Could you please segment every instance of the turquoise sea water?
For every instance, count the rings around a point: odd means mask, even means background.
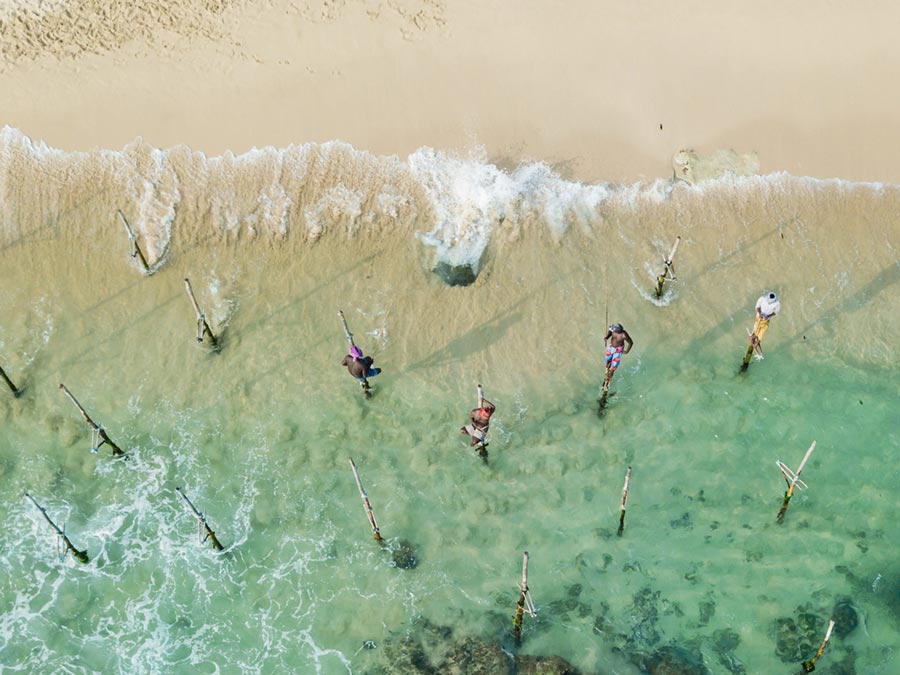
[[[183,148],[61,153],[6,129],[0,139],[0,365],[25,392],[17,400],[0,388],[2,498],[0,664],[10,673],[309,673],[451,672],[445,658],[465,636],[498,644],[510,654],[559,655],[586,673],[652,672],[652,656],[675,644],[713,673],[791,673],[814,654],[837,602],[854,607],[857,626],[845,619],[817,666],[817,672],[894,673],[898,667],[900,579],[895,553],[898,432],[898,188],[774,176],[714,178],[694,186],[666,181],[630,186],[577,184],[535,164],[504,173],[483,158],[454,158],[426,149],[405,160],[375,157],[338,144],[262,150],[240,157],[207,158]],[[614,395],[598,415],[603,332],[608,321],[622,321],[636,341],[613,380]],[[785,306],[764,340],[767,357],[738,372],[758,295],[776,289]],[[339,364],[347,349],[336,310],[343,309],[358,344],[383,368],[369,401]],[[459,434],[480,384],[497,407],[486,465]],[[126,463],[90,450],[90,430],[58,384],[66,385],[130,458]],[[818,443],[782,526],[774,522],[785,489],[775,459],[795,468],[814,439]],[[32,494],[90,557],[88,565],[57,557],[53,533],[24,492]],[[521,646],[510,637],[525,550],[537,617],[526,616]],[[227,550],[219,554],[197,543],[196,522],[174,490],[179,485],[206,515]],[[198,345],[185,276],[223,343],[220,354]],[[652,297],[653,277],[676,235],[684,237],[675,264],[678,277],[660,301]],[[347,458],[354,457],[385,540],[382,548],[373,539]],[[155,271],[145,276],[132,258],[117,209],[127,215]],[[479,272],[472,286],[449,287],[432,270],[439,261]],[[633,468],[624,536],[615,536],[626,467]],[[412,545],[419,565],[404,571],[391,561],[402,540]]]

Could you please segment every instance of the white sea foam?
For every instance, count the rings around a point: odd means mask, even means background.
[[[704,199],[708,204],[707,217],[724,220],[730,213],[760,199],[783,202],[788,191],[798,194],[833,190],[881,195],[889,186],[792,177],[786,174],[746,176],[729,173],[692,184],[669,179],[621,186],[585,184],[564,179],[543,163],[528,163],[508,172],[491,164],[480,149],[462,157],[423,147],[402,162],[395,157],[377,157],[340,142],[252,150],[242,154],[207,158],[182,146],[166,150],[155,149],[138,139],[120,151],[64,152],[32,140],[7,125],[0,133],[0,194],[8,195],[0,207],[4,238],[13,241],[35,227],[18,216],[30,206],[17,200],[30,194],[41,201],[51,228],[70,218],[86,237],[105,228],[103,206],[80,199],[71,207],[72,196],[89,185],[98,200],[121,207],[134,228],[154,270],[165,263],[175,240],[221,236],[231,239],[261,236],[284,239],[296,232],[302,242],[328,236],[351,238],[409,233],[434,250],[434,261],[479,271],[491,242],[515,241],[529,228],[544,228],[558,242],[575,224],[583,233],[602,232],[611,217],[618,237],[631,246],[631,233],[620,225],[621,218],[662,208],[673,200]],[[784,213],[780,219],[788,223],[792,216]],[[80,211],[92,208],[90,216]]]

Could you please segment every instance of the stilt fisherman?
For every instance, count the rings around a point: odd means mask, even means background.
[[[620,363],[621,356],[630,352],[633,345],[633,340],[621,324],[612,324],[608,326],[608,331],[604,337],[604,342],[606,349],[605,359],[606,367],[606,372],[603,387],[604,392],[608,391],[611,380]]]
[[[749,337],[751,348],[758,352],[757,358],[763,358],[763,352],[761,344],[762,340],[768,329],[770,320],[778,314],[781,310],[781,302],[775,292],[768,292],[759,298],[756,304],[756,317],[753,331]]]

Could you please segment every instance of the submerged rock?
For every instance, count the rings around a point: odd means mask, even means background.
[[[690,513],[684,512],[680,518],[670,521],[670,526],[674,529],[687,529],[689,530],[693,528],[693,525]]]
[[[469,264],[457,265],[451,265],[445,262],[438,262],[433,270],[448,286],[467,286],[473,284],[477,277],[477,273],[473,267]]]
[[[566,598],[561,600],[552,601],[546,605],[548,614],[555,616],[563,616],[567,617],[569,613],[576,612],[578,616],[583,618],[590,615],[592,610],[589,606],[579,600],[582,590],[582,584],[575,584],[566,588]]]
[[[608,603],[602,600],[599,604],[600,613],[596,615],[593,628],[596,634],[603,635],[612,634],[613,628],[613,624],[609,617],[610,611],[610,607]]]
[[[476,638],[464,638],[452,647],[445,661],[439,669],[440,675],[513,675],[513,662],[509,655],[504,652],[499,644],[482,641]]]
[[[392,559],[393,565],[401,569],[414,569],[418,564],[418,560],[412,543],[407,540],[403,539],[397,542],[392,548]]]
[[[667,645],[655,651],[646,663],[646,672],[650,675],[710,675],[710,672],[703,662],[702,655],[674,645]]]
[[[834,634],[838,637],[844,637],[850,634],[858,625],[858,615],[849,597],[839,598],[832,611],[831,618],[835,621]]]
[[[439,663],[445,660],[448,652],[453,645],[452,641],[453,633],[450,627],[433,623],[424,617],[415,620],[414,629],[420,640],[422,646],[431,663]]]
[[[721,629],[714,631],[712,636],[713,646],[713,650],[720,662],[726,669],[726,670],[734,675],[743,675],[747,672],[741,661],[734,655],[734,651],[740,643],[740,637],[738,633],[731,629]]]
[[[452,628],[433,623],[424,617],[420,617],[412,624],[412,631],[383,640],[380,644],[368,640],[362,645],[372,656],[364,671],[368,675],[581,675],[577,669],[559,656],[520,656],[515,658],[498,643],[470,636],[454,639]]]
[[[411,637],[405,637],[395,641],[391,640],[384,643],[382,654],[385,666],[377,667],[374,672],[378,675],[438,675],[441,671],[432,665],[420,643]]]
[[[784,617],[777,619],[775,625],[776,653],[784,663],[798,663],[813,657],[825,633],[826,621],[820,614],[810,612],[807,605],[799,607],[796,617]]]
[[[711,618],[715,616],[716,606],[714,601],[710,599],[706,599],[699,602],[699,625],[704,626],[708,624]]]
[[[580,672],[572,665],[560,657],[556,656],[547,657],[533,656],[517,656],[515,659],[515,669],[516,675],[580,675]]]
[[[660,635],[656,628],[659,616],[658,606],[660,595],[660,591],[652,591],[649,587],[645,587],[635,594],[633,598],[631,617],[632,632],[629,640],[632,650],[639,652],[647,652],[661,640]]]

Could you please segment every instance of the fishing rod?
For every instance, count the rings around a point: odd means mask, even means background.
[[[88,562],[89,560],[86,550],[79,550],[74,546],[65,533],[64,529],[59,528],[48,515],[46,511],[27,491],[24,496],[29,499],[42,514],[51,527],[57,535],[57,541],[62,544],[60,556],[59,554],[60,561],[64,560],[66,554],[70,552],[77,561],[84,564]]]
[[[197,509],[187,496],[183,492],[180,487],[175,487],[178,494],[182,497],[197,519],[198,521],[198,539],[200,544],[203,544],[208,538],[214,548],[219,551],[223,550],[224,548],[217,538],[214,532],[209,525],[204,514]]]

